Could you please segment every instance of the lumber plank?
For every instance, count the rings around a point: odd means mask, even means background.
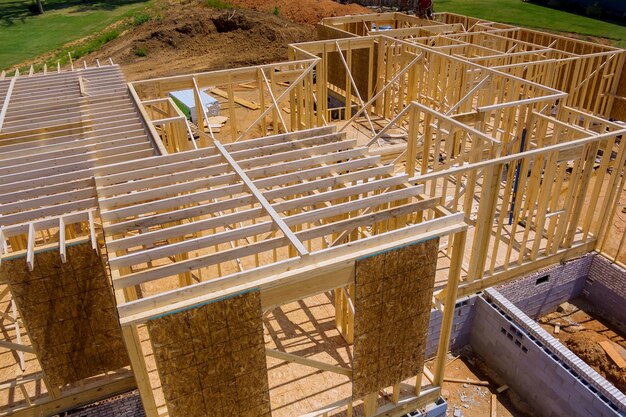
[[[251,110],[256,110],[260,109],[260,105],[251,101],[235,96],[234,98],[234,102],[243,106]],[[230,98],[227,92],[219,88],[214,88],[210,90],[210,94],[214,94],[223,98]]]
[[[614,343],[608,340],[598,342],[599,344],[605,352],[619,368],[623,369],[626,368],[626,361],[618,351],[618,347],[615,346]]]

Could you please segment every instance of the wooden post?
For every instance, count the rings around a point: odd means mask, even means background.
[[[370,393],[372,394],[367,394],[364,398],[363,402],[364,406],[364,413],[365,417],[372,417],[375,413],[377,409],[378,394],[376,393]]]
[[[122,332],[129,356],[132,368],[145,412],[147,417],[158,417],[158,413],[147,370],[138,332],[136,326],[122,326]]]
[[[455,234],[452,243],[453,247],[452,260],[455,261],[450,267],[448,282],[446,289],[446,296],[438,347],[435,367],[434,372],[434,384],[438,386],[442,386],[445,372],[446,356],[448,351],[455,308],[462,267],[467,231],[462,231]]]

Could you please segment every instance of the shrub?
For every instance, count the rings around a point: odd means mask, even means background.
[[[151,16],[147,13],[138,13],[134,15],[132,23],[135,26],[139,26],[151,20]]]
[[[278,6],[275,6],[273,10],[273,14],[276,16],[279,16],[280,15],[280,11]]]
[[[221,0],[206,0],[206,4],[207,6],[218,10],[231,9],[234,7],[227,1]]]
[[[139,57],[146,57],[147,55],[147,51],[146,49],[142,47],[139,47],[134,50],[134,54]]]

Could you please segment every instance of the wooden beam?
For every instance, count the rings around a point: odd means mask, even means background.
[[[15,84],[18,78],[14,76],[11,80],[7,91],[5,97],[2,107],[0,110],[0,132],[2,132],[2,128],[4,123],[8,109],[12,94]]]
[[[27,248],[26,262],[29,270],[31,273],[34,269],[34,264],[35,242],[35,228],[33,223],[30,223],[28,227]]]
[[[215,146],[246,186],[252,193],[256,199],[270,216],[273,221],[288,239],[298,252],[302,256],[308,255],[308,251],[301,242],[294,234],[284,221],[255,185],[245,172],[226,150],[218,140],[214,141]]]
[[[137,328],[133,326],[122,328],[123,339],[126,345],[135,379],[141,398],[146,417],[157,417],[159,416],[155,402],[142,348]]]
[[[98,380],[93,383],[89,383],[70,389],[62,391],[60,397],[55,399],[47,395],[31,400],[32,404],[25,404],[12,407],[10,416],[15,417],[27,417],[47,415],[52,415],[75,409],[81,405],[85,405],[133,390],[136,386],[133,376],[129,372],[122,375],[111,374],[111,377]]]
[[[346,268],[354,268],[354,259],[400,246],[425,240],[438,236],[446,236],[466,229],[462,214],[456,214],[427,221],[401,229],[391,231],[353,242],[310,254],[309,256],[286,259],[280,262],[211,280],[198,283],[191,286],[125,303],[118,306],[122,325],[140,324],[151,317],[205,303],[217,298],[251,288],[260,288],[262,296],[265,290],[282,286],[284,290],[281,297],[285,299],[293,299],[293,295],[299,292],[308,292],[307,288],[299,288],[298,283],[305,278],[320,277],[330,277]],[[341,283],[334,282],[328,290],[350,284],[353,280],[353,274],[352,279]]]
[[[279,359],[287,362],[291,362],[318,369],[324,371],[340,374],[352,378],[352,369],[329,364],[303,357],[297,355],[268,348],[266,348],[265,351],[267,356]]]
[[[35,353],[34,350],[31,346],[28,346],[16,343],[5,341],[0,341],[0,347],[20,352],[31,353]]]

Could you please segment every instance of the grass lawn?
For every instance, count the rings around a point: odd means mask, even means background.
[[[451,12],[504,23],[561,32],[569,32],[612,39],[615,45],[626,48],[626,26],[595,19],[518,0],[433,0],[435,12]]]
[[[33,15],[27,7],[32,4],[32,0],[0,0],[0,69],[6,68],[56,49],[71,41],[76,40],[100,31],[109,25],[131,15],[146,6],[151,0],[44,0],[44,7],[45,13],[41,15]]]

